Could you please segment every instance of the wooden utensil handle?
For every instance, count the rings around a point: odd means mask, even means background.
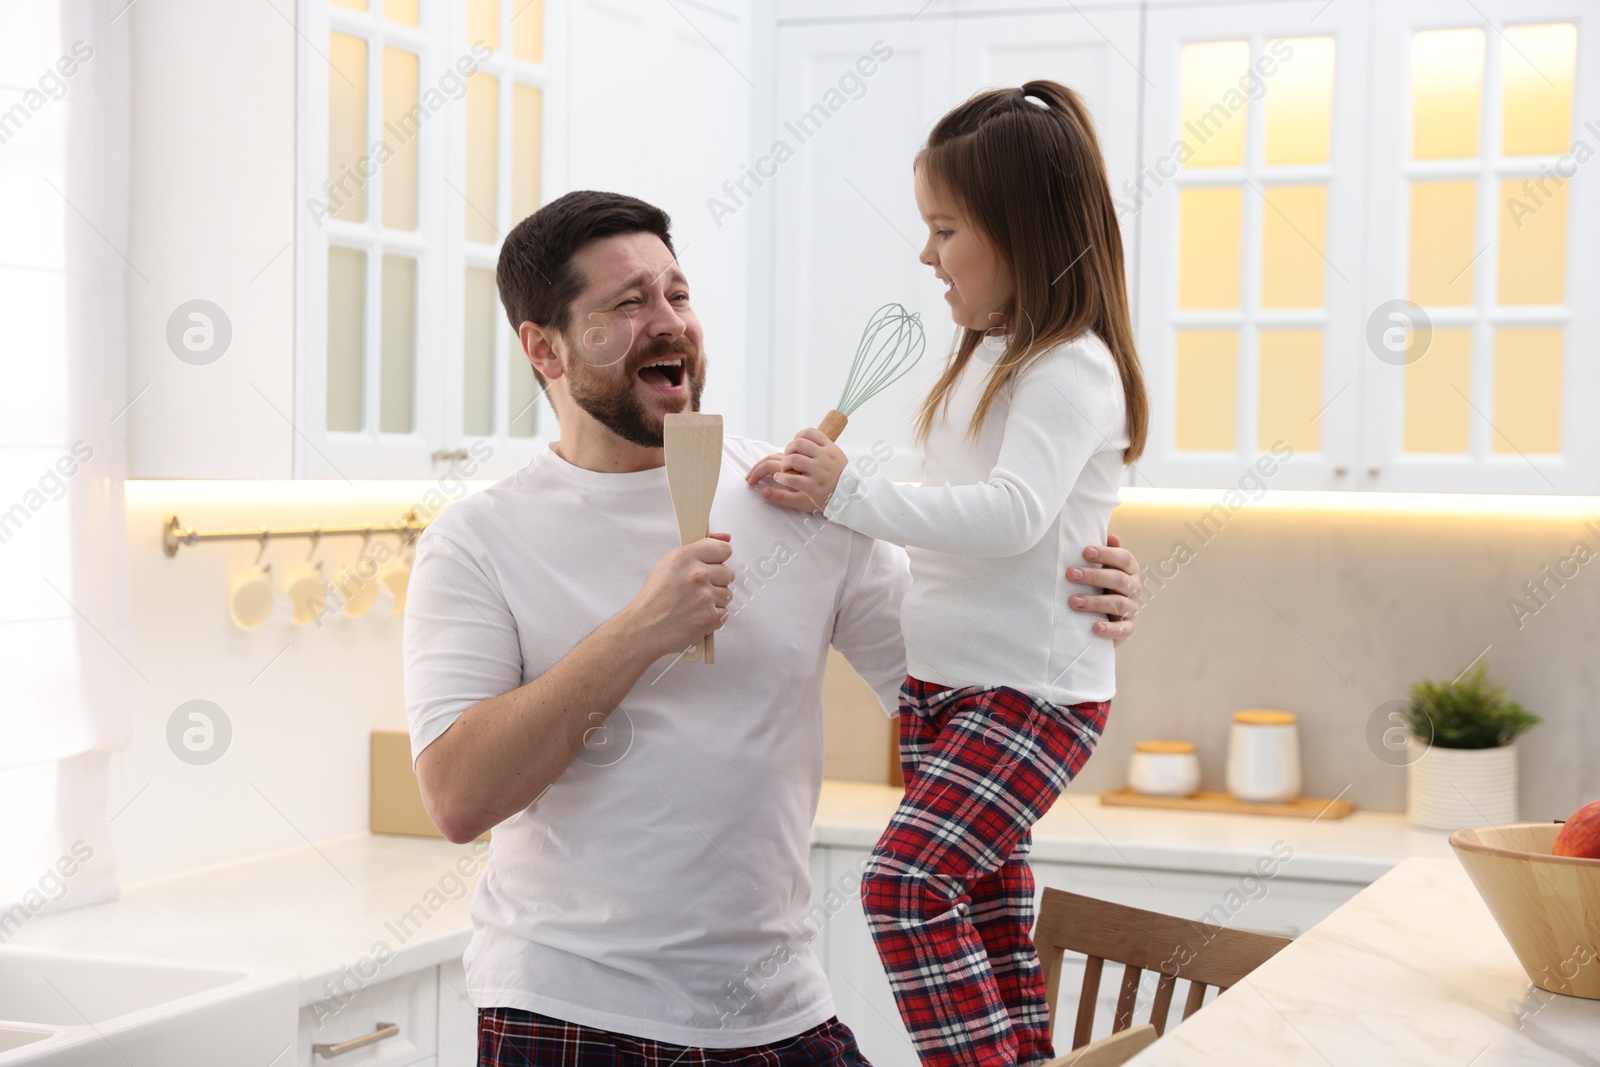
[[[836,441],[848,423],[848,416],[835,409],[831,409],[819,424],[817,429],[832,441]],[[795,492],[799,491],[790,487],[788,492]]]
[[[714,664],[714,635],[708,633],[703,640],[704,648],[704,663],[709,664]]]

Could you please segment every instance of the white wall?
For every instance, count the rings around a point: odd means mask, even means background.
[[[270,624],[254,632],[239,631],[228,620],[226,598],[231,573],[256,558],[258,542],[201,543],[168,558],[161,549],[161,523],[169,513],[196,530],[396,522],[412,505],[428,509],[469,492],[465,483],[223,482],[145,481],[128,483],[127,506],[134,638],[126,656],[134,667],[135,727],[131,747],[113,758],[111,812],[121,880],[134,881],[364,830],[368,826],[369,734],[373,728],[405,729],[399,619],[333,619],[323,628]],[[232,739],[220,760],[200,767],[181,761],[167,744],[167,723],[177,706],[197,698],[219,705],[232,727]],[[337,562],[357,559],[361,538],[325,538],[316,554],[334,575]],[[270,542],[264,558],[278,568],[307,558],[310,541]]]

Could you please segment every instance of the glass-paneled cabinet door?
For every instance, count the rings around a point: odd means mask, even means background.
[[[448,350],[460,356],[451,360],[442,383],[446,452],[463,461],[470,455],[476,477],[501,477],[526,464],[541,441],[556,436],[555,418],[501,304],[494,275],[503,236],[550,198],[544,175],[552,170],[545,146],[556,147],[551,122],[552,70],[546,48],[551,14],[546,0],[467,0],[450,6],[459,13],[448,28],[457,48],[478,58],[478,72],[469,80],[461,106],[450,113],[448,179],[454,189],[446,208],[460,223],[447,228],[452,253],[443,296],[454,310],[459,335],[445,339]]]
[[[443,324],[442,309],[426,295],[436,287],[443,257],[432,224],[440,178],[425,92],[439,75],[419,0],[342,0],[308,4],[305,20],[318,47],[300,49],[301,197],[297,209],[299,296],[296,469],[299,476],[316,478],[401,477],[427,474],[440,431],[438,406],[429,402],[429,384]]]
[[[1369,285],[1368,420],[1363,478],[1371,488],[1467,492],[1600,493],[1600,426],[1591,410],[1600,395],[1595,353],[1600,340],[1600,203],[1600,173],[1590,161],[1600,148],[1600,45],[1593,4],[1523,0],[1466,5],[1414,1],[1378,4],[1374,93],[1389,106],[1374,110]]]
[[[1152,400],[1147,454],[1129,473],[1133,486],[1234,487],[1261,462],[1271,488],[1339,489],[1355,483],[1361,405],[1359,315],[1366,103],[1366,6],[1306,2],[1203,6],[1156,4],[1150,9],[1142,68],[1146,82],[1143,149],[1139,174],[1116,190],[1122,215],[1136,217],[1140,241],[1137,329]]]
[[[553,22],[543,0],[300,0],[299,208],[297,212],[297,388],[296,473],[309,478],[427,478],[457,472],[496,478],[525,464],[543,427],[553,426],[537,383],[501,310],[493,275],[501,241],[509,228],[552,195],[545,174],[559,171],[563,128],[551,97],[562,93],[546,48]]]

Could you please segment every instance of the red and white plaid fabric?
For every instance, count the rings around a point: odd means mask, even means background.
[[[479,1067],[871,1067],[858,1050],[853,1034],[836,1017],[785,1041],[759,1046],[730,1049],[693,1048],[601,1030],[518,1009],[488,1008],[479,1009]]]
[[[1011,688],[946,688],[908,677],[900,696],[900,754],[907,792],[875,850],[862,881],[862,903],[902,1018],[925,1067],[1011,1067],[1043,1063],[1053,1057],[1043,977],[1031,935],[1034,918],[1034,880],[1026,859],[1031,843],[1031,828],[1090,757],[1106,724],[1109,701],[1057,706]]]

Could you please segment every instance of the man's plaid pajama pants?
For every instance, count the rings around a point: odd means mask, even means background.
[[[924,1067],[1010,1067],[1042,1063],[1053,1057],[1042,973],[1031,935],[1034,917],[1034,880],[1027,862],[1032,827],[1089,758],[1106,724],[1109,701],[1057,706],[1011,688],[945,688],[908,677],[900,693],[900,755],[907,793],[877,845],[862,881],[862,903],[897,1004]]]

